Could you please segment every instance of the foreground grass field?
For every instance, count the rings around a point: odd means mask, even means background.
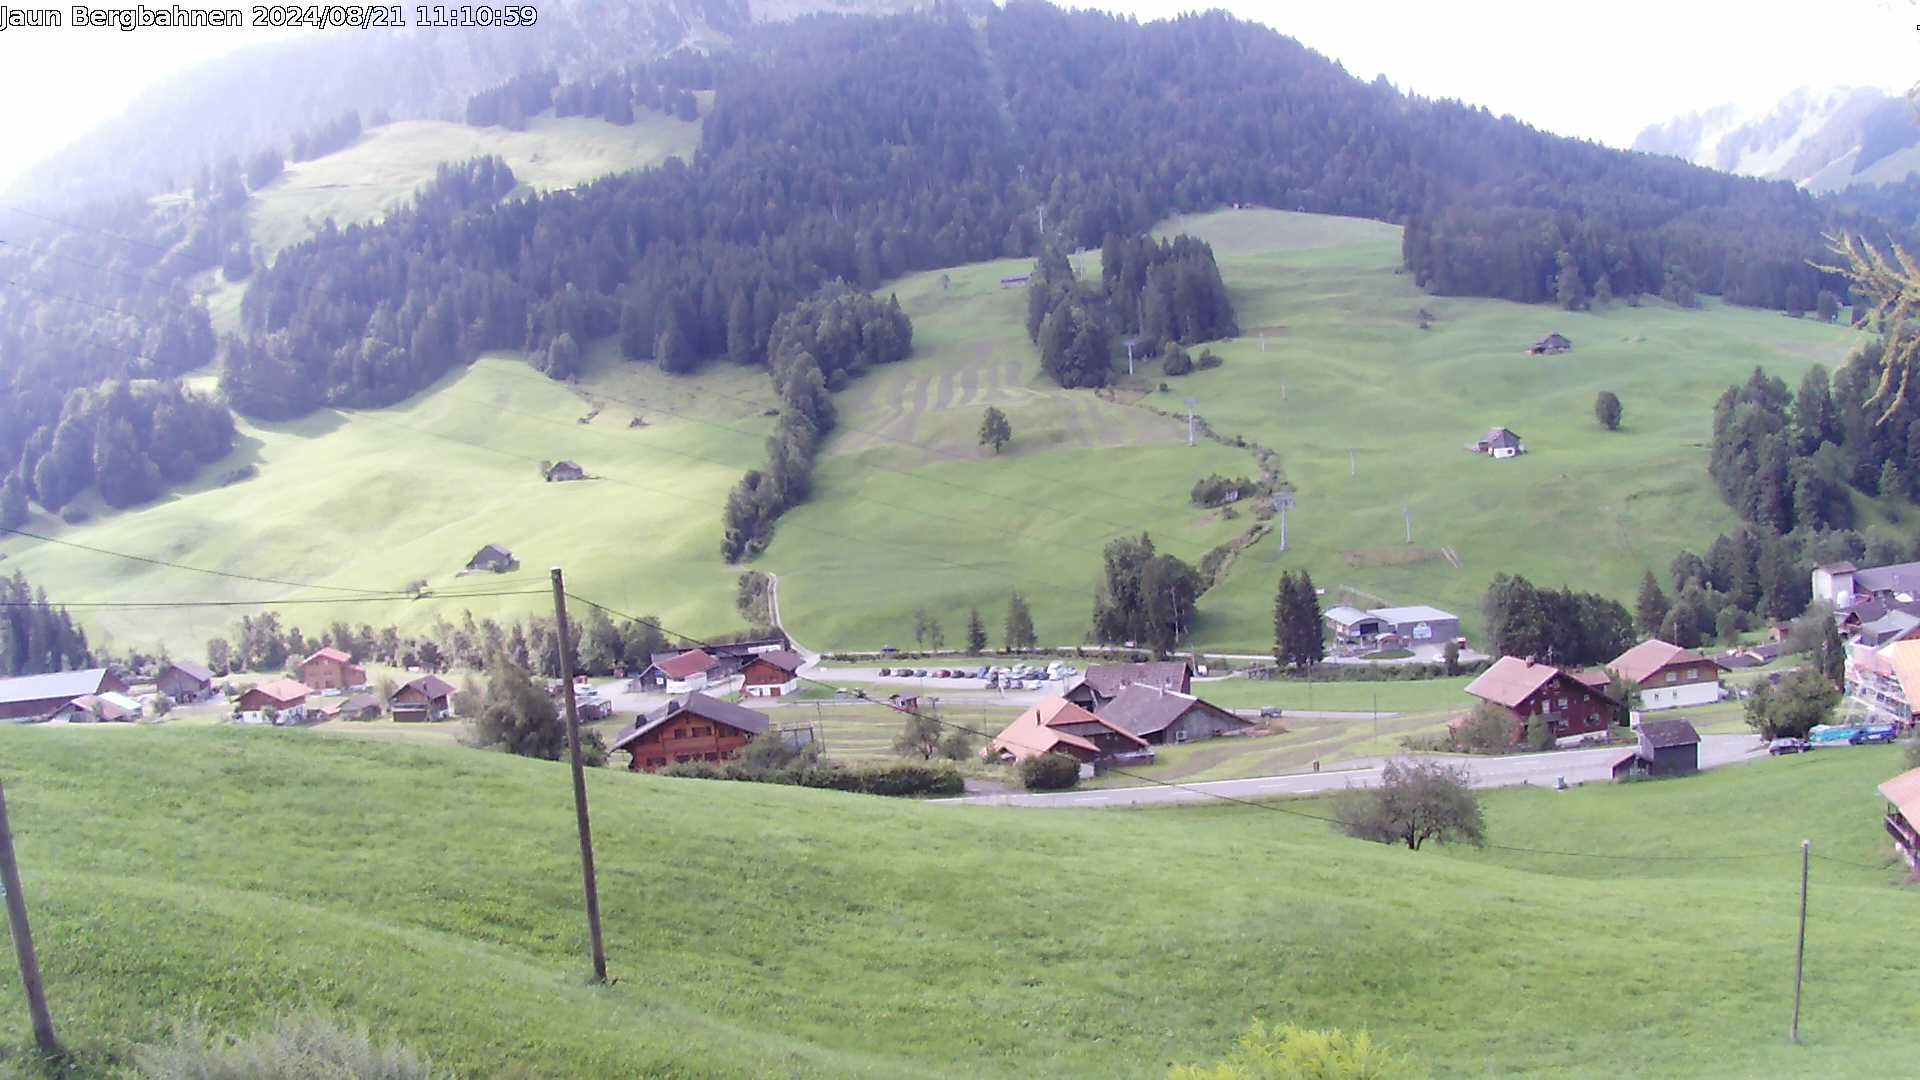
[[[571,805],[563,766],[471,751],[320,738],[299,731],[118,728],[0,730],[0,758],[52,1007],[87,1077],[195,1008],[219,1029],[248,1030],[289,1009],[319,1009],[409,1043],[463,1075],[1162,1076],[1169,1063],[1218,1056],[1250,1017],[1368,1030],[1439,1074],[1783,1076],[1898,1075],[1910,1067],[1912,1007],[1895,991],[1920,972],[1904,943],[1920,902],[1885,869],[1815,864],[1804,1046],[1783,1040],[1792,966],[1799,838],[1813,836],[1817,852],[1876,867],[1884,862],[1874,783],[1900,768],[1896,750],[1776,760],[1680,782],[1490,796],[1495,842],[1634,856],[1624,860],[1575,860],[1505,851],[1413,853],[1344,840],[1316,821],[1239,806],[1134,813],[965,809],[806,791],[595,772],[590,779],[613,986],[586,985]],[[26,1067],[24,1007],[13,979],[0,980],[0,1069]]]
[[[525,190],[545,191],[570,187],[604,175],[655,165],[672,155],[690,156],[699,141],[700,125],[643,109],[630,126],[581,117],[535,117],[523,131],[430,120],[400,121],[372,129],[350,147],[314,160],[289,164],[280,179],[253,195],[248,206],[252,244],[270,260],[283,249],[308,237],[330,218],[339,226],[376,221],[409,202],[418,189],[433,179],[437,166],[492,155],[505,160]]]

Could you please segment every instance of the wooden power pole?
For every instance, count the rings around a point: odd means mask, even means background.
[[[44,988],[31,935],[26,905],[14,852],[3,787],[0,785],[0,891],[4,892],[13,943],[30,1012],[36,1044],[43,1054],[58,1057],[62,1052],[45,998]]]
[[[587,794],[574,689],[574,658],[565,605],[565,590],[562,569],[558,566],[551,568],[559,654],[564,686],[563,695],[583,878],[584,900],[589,933],[591,957],[595,980],[605,983],[607,975],[598,899]]]
[[[1798,942],[1796,952],[1796,964],[1793,1009],[1790,1031],[1790,1041],[1798,1044],[1804,966],[1808,890],[1811,840],[1802,840],[1802,875],[1800,897]]]

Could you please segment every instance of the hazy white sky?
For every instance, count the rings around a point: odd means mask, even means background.
[[[1601,4],[1559,4],[1530,0],[1284,2],[1272,0],[1097,0],[1089,5],[1155,19],[1202,7],[1222,7],[1291,34],[1365,79],[1383,73],[1404,90],[1465,100],[1557,132],[1625,146],[1644,125],[1727,101],[1762,108],[1799,85],[1872,85],[1902,90],[1920,80],[1920,7],[1912,0],[1828,0],[1819,4],[1729,0],[1614,0]],[[0,184],[88,128],[116,114],[130,99],[166,76],[228,51],[277,36],[274,31],[54,29],[0,30]]]

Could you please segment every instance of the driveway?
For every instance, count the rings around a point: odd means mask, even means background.
[[[1077,808],[1149,805],[1213,800],[1215,796],[1248,799],[1315,794],[1378,783],[1382,760],[1360,760],[1320,772],[1182,784],[1176,787],[1160,785],[1040,794],[1032,793],[986,794],[937,801],[952,804]],[[1568,784],[1609,780],[1611,764],[1632,747],[1623,745],[1601,749],[1490,757],[1466,757],[1450,755],[1405,755],[1400,760],[1430,759],[1465,765],[1476,787],[1488,788],[1528,784],[1549,786],[1563,778]],[[1753,735],[1703,735],[1699,759],[1703,770],[1765,757],[1765,746]]]

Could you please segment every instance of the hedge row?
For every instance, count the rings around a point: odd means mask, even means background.
[[[768,783],[886,796],[957,795],[964,791],[962,776],[951,767],[918,762],[906,762],[850,768],[818,765],[776,769],[756,769],[738,762],[715,763],[692,762],[668,766],[661,774],[674,777]]]

